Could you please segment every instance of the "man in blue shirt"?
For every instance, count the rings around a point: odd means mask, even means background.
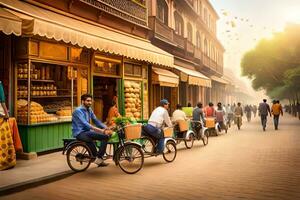
[[[104,163],[103,156],[105,152],[107,144],[111,131],[107,129],[106,125],[99,121],[93,112],[91,108],[92,104],[92,95],[88,94],[83,94],[81,98],[82,105],[75,109],[72,115],[72,132],[73,136],[79,140],[86,142],[89,147],[91,148],[93,155],[97,155],[96,159],[95,159],[94,163],[100,166],[105,166],[108,164]],[[94,140],[101,140],[101,145],[98,152],[98,154],[94,144],[93,145]],[[91,119],[96,126],[90,124]]]

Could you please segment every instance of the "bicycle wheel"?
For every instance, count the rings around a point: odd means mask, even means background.
[[[204,133],[201,139],[202,139],[204,146],[208,144],[208,135]]]
[[[189,136],[190,137],[186,140],[185,141],[185,145],[187,149],[191,149],[193,147],[194,139],[194,134],[191,133]]]
[[[173,162],[175,160],[177,153],[176,144],[172,141],[167,141],[163,154],[163,157],[166,162]]]
[[[134,144],[126,144],[122,147],[119,148],[121,148],[118,154],[117,162],[122,171],[126,172],[124,173],[132,174],[137,173],[143,167],[144,159],[144,154],[142,150],[138,145]]]
[[[66,154],[68,166],[74,171],[77,172],[85,171],[90,165],[92,161],[92,154],[90,150],[85,144],[78,143],[73,145],[68,149]]]
[[[149,137],[147,136],[143,136],[141,139],[142,150],[145,152],[143,153],[150,154],[154,153],[155,148],[155,144],[153,140]]]

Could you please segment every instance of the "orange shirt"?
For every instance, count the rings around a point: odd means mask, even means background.
[[[283,113],[282,111],[282,107],[281,104],[275,103],[277,104],[273,104],[271,110],[272,114],[275,115],[279,115]]]

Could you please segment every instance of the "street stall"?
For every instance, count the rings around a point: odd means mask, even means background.
[[[15,112],[25,152],[37,152],[49,150],[59,147],[61,139],[70,136],[72,110],[80,104],[80,96],[88,91],[88,80],[89,50],[60,43],[42,40],[34,38],[21,38],[17,40],[16,47],[23,46],[27,48],[16,48],[16,59],[14,67],[15,78]]]
[[[62,147],[62,138],[71,138],[71,116],[73,109],[81,104],[80,96],[87,92],[95,94],[94,110],[97,116],[105,122],[105,114],[112,101],[116,101],[120,114],[134,117],[141,120],[148,118],[148,64],[156,64],[160,66],[172,67],[174,60],[173,56],[154,46],[146,39],[120,31],[92,21],[52,8],[38,7],[28,2],[8,0],[0,1],[1,8],[10,16],[3,18],[1,12],[0,18],[1,22],[8,19],[14,23],[1,23],[0,30],[8,35],[13,33],[15,36],[7,44],[13,44],[9,51],[14,53],[8,56],[7,60],[12,61],[5,64],[5,69],[12,69],[9,75],[9,86],[11,102],[10,108],[17,120],[22,141],[24,152],[41,152]],[[133,69],[131,73],[129,65]]]

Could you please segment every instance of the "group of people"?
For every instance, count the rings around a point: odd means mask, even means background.
[[[288,105],[286,105],[284,106],[285,110],[285,112],[286,112],[294,116],[294,117],[298,117],[299,121],[300,119],[300,102],[296,101],[298,102],[294,102]]]
[[[259,104],[258,112],[259,110],[259,115],[261,119],[261,123],[263,128],[263,131],[266,131],[267,117],[269,114],[271,118],[273,114],[273,119],[275,130],[278,130],[279,120],[279,116],[282,115],[283,117],[283,112],[282,107],[279,100],[273,100],[273,103],[271,109],[269,108],[271,107],[267,104],[267,100],[265,99],[262,100],[264,101]]]
[[[72,132],[74,137],[87,143],[91,148],[96,158],[94,162],[100,166],[104,166],[108,165],[104,161],[103,156],[104,156],[108,140],[113,133],[109,127],[114,122],[109,119],[107,125],[98,120],[91,108],[92,104],[92,95],[86,94],[81,96],[82,105],[75,109],[72,115]],[[162,153],[164,146],[164,138],[163,127],[173,127],[175,122],[179,120],[186,120],[188,119],[180,104],[177,105],[177,109],[172,114],[172,119],[169,115],[168,108],[169,110],[169,100],[163,99],[158,107],[154,109],[149,118],[147,125],[143,127],[143,131],[153,138],[157,145],[156,148],[157,153]],[[237,106],[231,105],[223,106],[221,102],[218,103],[216,109],[213,103],[209,103],[205,108],[200,101],[193,110],[192,113],[192,120],[205,122],[205,118],[214,117],[220,125],[220,129],[227,129],[225,120],[234,120],[240,130],[240,128],[245,109],[246,114],[250,110],[255,116],[257,111],[256,106],[246,106],[243,110],[241,103],[237,103]],[[279,101],[274,101],[272,107],[269,106],[265,98],[262,103],[259,104],[258,110],[264,132],[266,129],[267,115],[273,115],[275,128],[277,131],[278,127],[280,113],[283,116],[282,107]],[[115,103],[109,111],[109,117],[111,120],[114,116],[119,117],[120,115]],[[93,144],[92,144],[94,140],[101,140],[101,145],[98,152]],[[95,125],[90,124],[91,120]]]

